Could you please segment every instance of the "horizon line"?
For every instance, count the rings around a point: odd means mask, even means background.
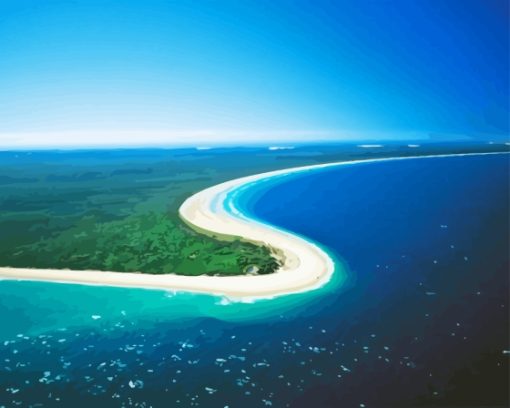
[[[498,140],[500,141],[486,141],[466,138],[462,140],[433,140],[429,139],[417,140],[378,140],[381,144],[359,144],[370,140],[316,140],[300,141],[293,143],[284,142],[278,143],[255,142],[242,144],[238,143],[200,144],[151,145],[147,144],[135,145],[91,145],[69,146],[25,146],[19,147],[13,146],[7,147],[0,145],[0,153],[11,152],[54,151],[128,150],[181,150],[191,149],[199,151],[205,151],[217,149],[265,148],[275,151],[288,150],[303,146],[324,145],[349,145],[360,148],[381,148],[399,145],[405,147],[414,148],[426,145],[460,143],[471,143],[481,145],[506,146],[510,146],[510,141]],[[414,142],[412,145],[408,142]]]
[[[143,148],[201,148],[226,146],[254,146],[278,144],[290,144],[294,145],[316,143],[320,144],[327,143],[384,142],[419,142],[484,141],[489,143],[502,141],[506,142],[510,141],[510,136],[503,134],[474,134],[404,131],[367,131],[337,130],[238,130],[234,129],[218,130],[205,129],[191,130],[175,130],[81,130],[67,131],[63,130],[39,132],[0,132],[0,150],[61,150]],[[490,136],[494,141],[487,140]]]

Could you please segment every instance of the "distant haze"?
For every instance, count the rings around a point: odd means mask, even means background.
[[[156,147],[187,146],[202,147],[221,145],[248,145],[282,143],[333,142],[368,140],[421,140],[428,139],[428,135],[417,133],[393,133],[389,134],[376,132],[320,131],[244,131],[240,130],[212,131],[173,130],[161,131],[91,131],[61,131],[42,133],[13,133],[0,135],[0,149],[18,148],[22,149],[31,148],[59,147],[66,148],[93,147],[135,147],[152,146]]]

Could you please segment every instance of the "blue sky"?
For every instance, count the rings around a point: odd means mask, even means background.
[[[508,135],[509,92],[509,13],[507,0],[295,1],[105,1],[44,1],[0,0],[0,145],[178,143],[212,143],[233,138],[238,140],[379,139],[464,136],[487,140]]]

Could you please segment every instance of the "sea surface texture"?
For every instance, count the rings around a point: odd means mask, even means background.
[[[504,406],[508,405],[509,169],[508,155],[414,159],[342,166],[280,178],[254,185],[232,198],[241,211],[264,222],[299,234],[323,246],[339,262],[335,278],[325,287],[309,293],[244,304],[212,296],[149,290],[28,282],[0,281],[0,406],[10,406],[268,407],[337,407]]]

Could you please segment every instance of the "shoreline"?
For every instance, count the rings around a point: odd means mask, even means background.
[[[322,287],[330,281],[335,271],[335,262],[320,246],[299,236],[247,217],[231,205],[226,209],[224,204],[228,203],[228,195],[241,187],[272,178],[333,167],[399,160],[507,154],[509,152],[486,152],[380,158],[317,164],[267,172],[228,181],[205,189],[187,198],[179,209],[179,215],[189,226],[198,231],[222,239],[237,238],[259,245],[264,245],[277,252],[277,258],[283,263],[275,273],[264,275],[213,276],[189,276],[172,274],[156,275],[137,273],[102,271],[82,271],[62,269],[40,269],[0,267],[0,279],[42,281],[91,285],[127,287],[193,292],[227,297],[233,300],[254,300],[305,292]]]

